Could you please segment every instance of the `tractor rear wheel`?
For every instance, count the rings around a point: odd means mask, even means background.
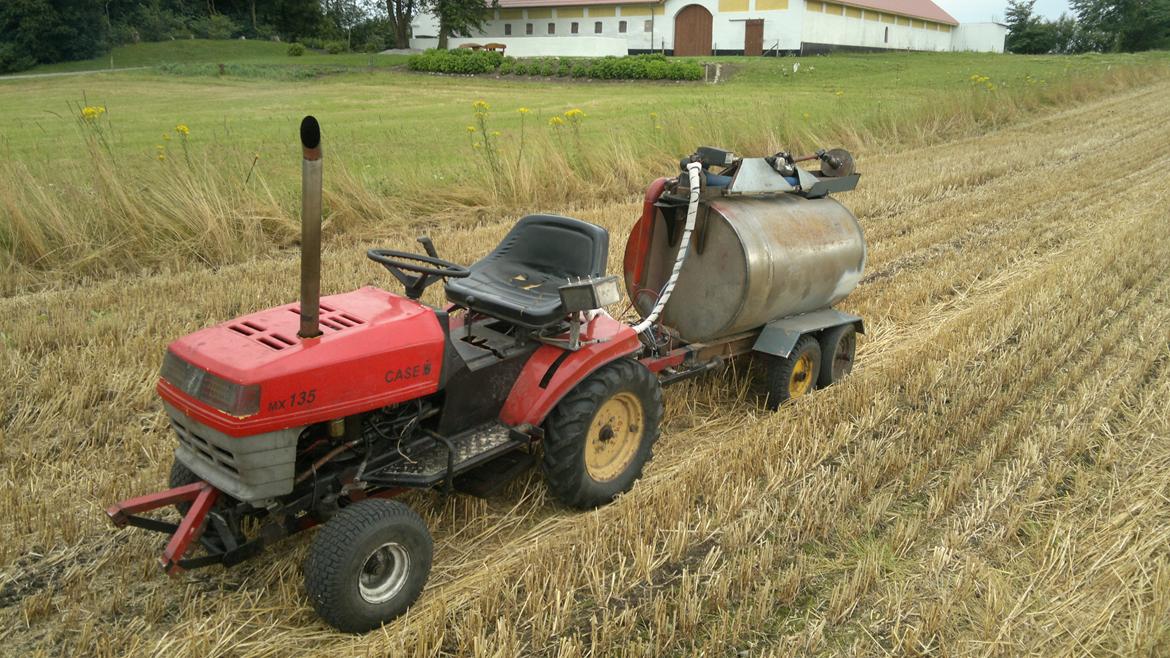
[[[657,378],[645,366],[631,359],[621,359],[599,369],[577,385],[554,409],[546,422],[542,466],[549,489],[563,504],[584,509],[590,509],[606,503],[632,487],[652,453],[653,443],[657,440],[663,411],[662,390]]]
[[[822,388],[838,382],[850,373],[852,369],[856,350],[856,331],[853,325],[842,325],[831,329],[825,332],[821,339],[821,346],[822,356],[818,382],[818,386]]]
[[[369,498],[350,505],[339,512],[324,525],[313,540],[304,567],[305,586],[309,600],[320,617],[330,625],[344,632],[362,633],[375,629],[405,612],[421,593],[430,572],[433,554],[433,540],[423,520],[404,503],[382,499]]]
[[[766,380],[767,408],[775,410],[786,401],[806,395],[815,389],[821,365],[821,350],[818,341],[812,336],[801,337],[787,358],[771,355],[767,362]]]

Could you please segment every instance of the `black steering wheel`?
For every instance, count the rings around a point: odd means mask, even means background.
[[[369,259],[384,266],[391,274],[403,284],[408,298],[417,300],[425,289],[440,279],[453,278],[464,278],[470,275],[470,270],[464,266],[438,258],[437,253],[431,240],[426,236],[418,238],[418,242],[426,249],[427,255],[417,254],[386,249],[371,249],[366,252]]]

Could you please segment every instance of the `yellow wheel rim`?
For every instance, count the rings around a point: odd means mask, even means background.
[[[794,398],[802,396],[808,393],[812,389],[813,369],[813,362],[811,356],[807,353],[801,355],[794,364],[788,385],[789,397]]]
[[[601,482],[613,480],[624,472],[632,461],[640,445],[643,431],[642,423],[643,413],[641,401],[633,393],[621,392],[611,398],[600,406],[589,427],[585,448],[585,463],[588,474],[594,481]]]

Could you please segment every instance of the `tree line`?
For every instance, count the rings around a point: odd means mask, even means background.
[[[390,47],[408,48],[412,22],[421,13],[428,10],[440,18],[439,38],[444,46],[448,36],[467,36],[482,25],[491,6],[482,0],[0,0],[0,72],[20,71],[43,63],[89,59],[105,54],[113,46],[136,42],[194,38],[228,39],[234,38],[294,40],[316,48],[377,51]]]
[[[1071,0],[1073,15],[1065,14],[1054,21],[1035,15],[1034,8],[1035,0],[1010,0],[1006,12],[1006,23],[1009,29],[1006,46],[1010,52],[1028,54],[1063,54],[1093,52],[1130,52],[1170,48],[1170,0]]]

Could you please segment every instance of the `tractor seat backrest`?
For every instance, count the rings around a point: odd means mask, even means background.
[[[530,215],[521,219],[505,237],[493,252],[482,260],[483,264],[498,262],[520,266],[563,277],[584,277],[604,274],[608,249],[608,234],[605,229],[577,219],[551,215]]]
[[[531,215],[520,219],[493,251],[470,267],[471,275],[467,278],[450,280],[446,287],[448,299],[456,304],[524,326],[538,328],[560,321],[565,315],[560,303],[558,288],[570,280],[604,275],[608,256],[608,233],[604,228],[576,219],[552,215]]]

